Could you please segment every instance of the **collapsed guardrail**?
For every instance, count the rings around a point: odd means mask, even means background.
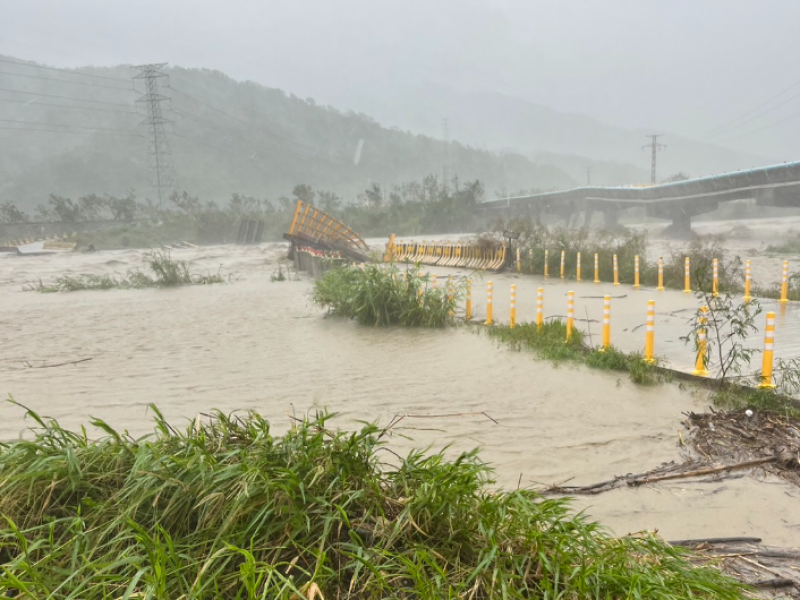
[[[289,240],[292,244],[289,257],[294,259],[294,254],[301,248],[325,252],[334,252],[342,256],[358,262],[364,262],[368,260],[368,246],[360,236],[344,224],[333,217],[311,205],[298,200],[289,232],[283,235],[284,239]]]
[[[455,242],[430,241],[410,242],[396,242],[392,236],[388,244],[384,258],[385,262],[410,262],[431,265],[467,268],[481,270],[499,271],[506,266],[509,256],[506,243],[489,246],[482,244]]]

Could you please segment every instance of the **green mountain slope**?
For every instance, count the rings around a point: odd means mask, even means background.
[[[233,192],[268,198],[289,195],[295,184],[306,183],[317,189],[330,189],[349,201],[374,182],[389,190],[392,184],[421,179],[429,173],[441,173],[445,160],[452,165],[450,172],[463,180],[481,179],[489,192],[568,187],[576,182],[562,170],[512,153],[495,154],[454,142],[447,146],[443,141],[384,127],[365,115],[322,106],[252,82],[238,82],[215,70],[167,68],[168,78],[159,79],[159,93],[168,99],[161,103],[163,117],[171,122],[165,128],[180,189],[207,200],[226,202]],[[139,196],[154,197],[149,168],[149,133],[143,122],[147,116],[145,104],[137,103],[143,92],[143,81],[131,79],[138,71],[129,67],[82,69],[78,71],[51,70],[13,58],[0,57],[0,194],[0,203],[10,201],[27,210],[54,194],[73,197],[91,193],[122,195],[133,189]]]

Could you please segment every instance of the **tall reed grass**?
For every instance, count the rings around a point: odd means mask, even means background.
[[[186,262],[172,259],[169,250],[152,250],[144,255],[152,276],[135,269],[129,270],[125,276],[113,275],[94,275],[62,276],[56,279],[55,283],[46,285],[41,282],[27,289],[46,293],[88,290],[127,289],[137,289],[151,287],[173,287],[187,285],[206,285],[216,283],[222,283],[224,280],[220,274],[192,274]]]
[[[434,288],[431,277],[413,266],[402,270],[393,264],[388,265],[373,263],[360,266],[349,266],[332,269],[315,282],[312,299],[319,306],[328,308],[334,315],[355,320],[362,324],[375,326],[442,327],[450,322],[464,293],[466,283],[462,280],[454,281],[451,292],[447,288],[447,280],[443,279],[438,282],[438,287]]]
[[[69,431],[29,410],[36,437],[0,445],[0,592],[7,598],[69,600],[120,599],[368,599],[439,600],[443,598],[495,599],[566,598],[743,599],[743,588],[714,568],[692,566],[684,553],[647,532],[616,539],[581,515],[571,515],[567,499],[543,499],[531,490],[491,491],[492,471],[472,451],[449,461],[442,453],[412,452],[391,465],[381,460],[386,431],[370,424],[353,433],[330,429],[325,413],[297,423],[283,436],[275,436],[269,423],[254,413],[236,417],[216,413],[181,430],[171,426],[154,406],[155,434],[135,439],[98,419],[91,423],[103,436],[92,440],[85,429]]]

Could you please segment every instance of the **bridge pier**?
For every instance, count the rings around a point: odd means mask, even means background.
[[[604,226],[607,231],[613,231],[619,229],[619,209],[615,207],[609,207],[603,209],[604,221]]]
[[[681,239],[688,239],[696,236],[691,227],[691,214],[680,207],[676,207],[671,213],[672,223],[665,229],[664,234],[670,237]]]

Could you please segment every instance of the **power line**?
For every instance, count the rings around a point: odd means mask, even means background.
[[[94,87],[98,87],[123,91],[130,91],[133,87],[125,88],[97,83],[93,83],[67,80],[41,76],[15,73],[4,71],[0,71],[0,75],[4,75],[28,78],[37,79],[56,82]]]
[[[760,114],[755,115],[733,126],[733,130],[739,127],[763,116],[800,97],[800,94],[795,94],[782,102],[764,111]],[[717,133],[710,134],[711,137],[715,137],[719,135],[724,134],[732,128],[723,126],[722,129],[718,129]],[[769,102],[770,102],[776,98],[774,96]],[[796,85],[800,85],[800,81],[795,84]]]
[[[233,115],[219,108],[198,99],[173,87],[168,86],[172,91],[193,101],[245,125],[251,129],[255,126],[274,138],[281,140],[285,143],[293,145],[298,148],[306,150],[319,157],[323,155],[317,149],[306,145],[274,131],[264,126]]]
[[[664,134],[652,134],[644,136],[651,138],[651,144],[642,146],[642,148],[651,148],[651,183],[656,184],[656,173],[657,155],[657,151],[666,147],[666,145],[657,143],[657,138],[662,137]]]
[[[0,58],[0,62],[26,67],[62,72],[75,75],[92,78],[123,82],[127,84],[129,80],[120,78],[84,73],[76,70],[50,67],[37,64],[32,64],[5,59]]]
[[[69,106],[61,104],[57,104],[51,103],[34,101],[4,99],[0,98],[0,102],[13,103],[18,103],[27,106],[44,106],[71,109],[108,112],[137,115],[140,114],[133,110],[126,111],[114,109],[95,107]]]
[[[83,102],[124,107],[131,107],[132,105],[128,104],[103,101],[83,98],[75,98],[70,96],[66,96],[53,94],[48,94],[36,92],[23,91],[0,87],[0,91],[21,94],[38,96],[52,98],[66,99],[78,102]]]
[[[770,129],[787,121],[800,117],[800,112],[798,112],[765,126],[758,129],[747,132],[728,138],[724,138],[723,140],[719,140],[719,143],[723,143],[744,137],[745,137]]]
[[[9,123],[19,123],[29,125],[40,125],[57,128],[57,127],[84,130],[99,131],[106,131],[130,133],[136,133],[132,130],[129,130],[116,128],[96,127],[81,126],[75,125],[58,124],[45,122],[21,120],[9,119],[0,119],[0,122]]]
[[[50,129],[26,127],[11,127],[3,125],[0,125],[0,130],[13,131],[39,132],[52,133],[81,134],[86,134],[86,131],[81,131],[69,129]],[[143,138],[145,137],[133,132],[125,132],[125,130],[97,130],[92,132],[93,133],[109,134],[120,135],[130,137],[136,137]]]

